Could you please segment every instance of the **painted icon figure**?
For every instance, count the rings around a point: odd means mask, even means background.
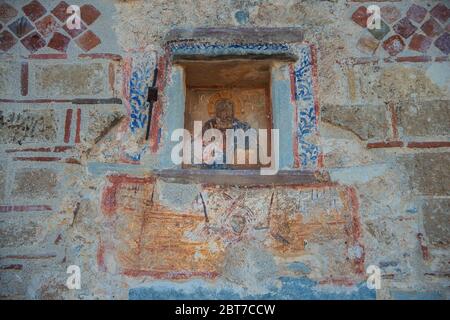
[[[204,145],[207,149],[210,144],[215,143],[217,147],[215,148],[215,152],[210,153],[212,157],[217,159],[220,157],[224,161],[214,161],[214,159],[209,159],[207,166],[209,168],[227,168],[225,154],[224,152],[216,152],[219,150],[226,150],[227,141],[226,140],[226,130],[231,129],[235,131],[240,129],[245,132],[252,128],[247,122],[241,121],[234,116],[234,103],[228,99],[218,100],[215,106],[215,117],[207,121],[202,128],[202,134],[203,136],[208,129],[216,129],[220,131],[224,138],[223,144],[220,141],[204,142]],[[237,138],[234,137],[235,141],[234,146],[236,152],[244,152],[249,149],[250,142],[246,138],[245,145],[245,150],[237,150]]]

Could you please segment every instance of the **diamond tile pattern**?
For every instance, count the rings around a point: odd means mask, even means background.
[[[75,40],[78,46],[86,52],[87,52],[96,47],[101,43],[101,40],[91,31],[89,30]]]
[[[14,46],[17,42],[17,41],[13,35],[13,34],[6,30],[5,30],[0,33],[0,50],[3,51],[7,51]]]
[[[38,1],[34,0],[35,1],[31,1],[28,5],[25,5],[22,9],[25,14],[31,21],[35,21],[43,16],[47,11],[43,5]]]
[[[375,29],[369,29],[369,32],[378,40],[382,40],[387,33],[389,33],[390,29],[390,28],[382,19],[380,23],[381,28],[379,29],[373,28]]]
[[[418,23],[422,22],[425,17],[427,13],[427,11],[424,7],[417,5],[413,4],[409,9],[406,14],[409,19],[417,23]]]
[[[57,20],[51,15],[47,15],[47,16],[36,22],[35,25],[38,31],[42,36],[47,37],[48,37],[60,28],[60,26]]]
[[[417,29],[417,27],[406,17],[404,18],[403,18],[399,21],[393,26],[394,31],[401,36],[406,39],[410,37]]]
[[[81,28],[70,30],[67,26],[67,20],[72,14],[67,13],[67,10],[72,3],[64,1],[52,1],[42,2],[42,0],[27,0],[17,4],[12,1],[6,1],[0,0],[0,51],[6,52],[15,46],[20,41],[25,48],[31,52],[35,52],[47,46],[47,47],[60,52],[66,52],[69,47],[70,42],[73,40],[76,45],[84,52],[88,52],[102,43],[101,39],[90,29],[100,17],[101,13],[94,5],[87,3],[80,5],[80,10]]]
[[[435,40],[434,45],[439,49],[445,54],[448,55],[450,52],[450,33],[446,32],[443,34]]]
[[[94,23],[101,14],[94,6],[89,4],[85,4],[80,8],[81,14],[81,19],[88,25],[90,25]]]
[[[12,20],[14,18],[18,15],[18,12],[14,7],[7,3],[0,3],[0,21],[4,23],[5,24]]]
[[[70,38],[58,32],[54,32],[53,36],[49,42],[48,47],[49,47],[58,51],[62,52],[66,52],[68,46],[71,40]]]
[[[437,21],[437,20],[432,17],[424,23],[421,27],[421,29],[426,35],[430,37],[434,37],[439,35],[443,32],[443,28],[441,26]]]
[[[51,11],[53,15],[61,21],[61,22],[65,23],[70,15],[70,14],[67,13],[67,8],[70,6],[64,1],[62,1]]]
[[[29,22],[27,18],[23,17],[21,17],[16,20],[7,27],[19,38],[23,37],[29,33],[34,29],[34,26]]]
[[[356,8],[351,17],[352,20],[361,27],[365,29],[373,36],[374,40],[382,41],[382,46],[389,55],[394,56],[403,51],[406,47],[410,50],[419,52],[425,54],[432,48],[432,44],[445,54],[449,54],[450,48],[449,40],[450,24],[448,22],[450,15],[450,10],[444,1],[438,3],[430,9],[417,4],[411,4],[406,11],[401,10],[398,5],[392,4],[379,4],[382,18],[380,29],[367,29],[367,23],[368,15],[366,6],[360,6]],[[374,50],[366,48],[363,44],[370,44],[365,34],[361,34],[356,44],[357,48],[362,52],[369,54],[375,54]]]
[[[22,44],[31,52],[33,53],[42,48],[45,47],[46,43],[44,39],[42,37],[38,32],[34,32],[29,35],[21,40]]]
[[[437,4],[430,12],[430,14],[442,23],[445,24],[450,16],[450,9],[446,7],[447,6],[441,3],[439,4]]]

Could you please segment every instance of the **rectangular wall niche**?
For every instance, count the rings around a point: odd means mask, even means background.
[[[210,128],[219,129],[224,135],[224,152],[229,142],[225,135],[226,129],[254,129],[257,134],[259,129],[268,129],[268,142],[267,146],[270,154],[271,147],[270,142],[270,129],[272,129],[272,109],[270,91],[272,62],[268,60],[231,60],[186,61],[179,64],[184,68],[186,91],[184,126],[192,135],[194,131],[194,121],[202,121],[202,132]],[[219,165],[186,165],[182,167],[186,168],[243,169],[257,168],[261,167],[258,156],[258,150],[250,147],[250,143],[246,137],[247,142],[244,148],[235,148],[234,163]],[[246,158],[246,164],[237,164],[237,158],[239,152]],[[253,151],[256,155],[258,163],[250,163],[249,159]]]

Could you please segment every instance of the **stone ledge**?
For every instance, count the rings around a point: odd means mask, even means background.
[[[227,28],[199,28],[189,29],[177,28],[173,29],[166,35],[165,40],[166,42],[186,40],[201,41],[209,41],[229,43],[235,42],[240,43],[297,43],[302,42],[304,38],[304,34],[303,30],[299,28],[289,27],[272,28],[264,27],[247,28],[233,27],[229,27]]]
[[[259,185],[263,186],[272,185],[314,185],[331,183],[328,173],[316,171],[304,171],[280,170],[276,175],[261,175],[259,170],[235,170],[195,169],[168,169],[155,171],[154,174],[163,180],[174,183],[199,183],[213,185],[243,185],[248,186]]]

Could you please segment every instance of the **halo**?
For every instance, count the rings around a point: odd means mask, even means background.
[[[234,105],[234,115],[239,116],[243,113],[242,106],[241,102],[238,96],[233,94],[232,92],[226,90],[215,93],[209,98],[208,105],[208,114],[212,117],[215,113],[215,106],[218,101],[227,99],[232,101]]]

